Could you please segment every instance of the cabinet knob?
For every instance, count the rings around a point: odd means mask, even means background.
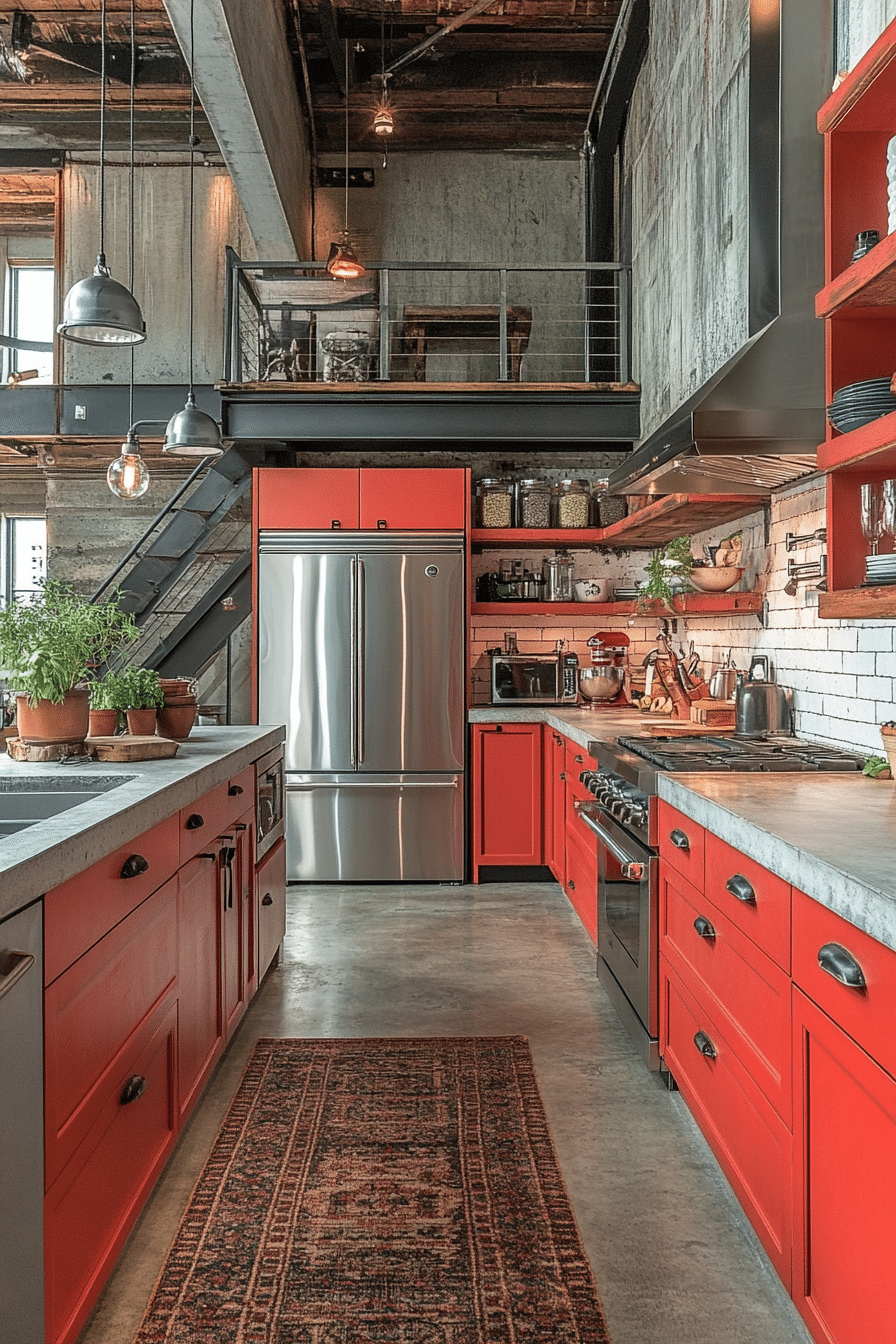
[[[270,893],[266,893],[263,897],[261,902],[262,906],[269,906],[273,905],[273,899]]]
[[[336,530],[341,529],[341,521],[337,519],[333,519],[331,522],[331,529]]]
[[[202,828],[205,824],[204,819],[200,814],[191,814],[187,819],[185,823],[186,830],[194,830]]]
[[[120,1097],[120,1105],[127,1105],[139,1099],[144,1093],[147,1087],[147,1080],[144,1076],[138,1075],[134,1075],[126,1083]]]
[[[858,961],[842,946],[836,943],[829,943],[820,948],[818,954],[818,963],[821,969],[842,984],[864,994],[867,988],[866,978]]]
[[[689,839],[685,832],[677,828],[670,832],[669,838],[674,847],[683,851],[690,851],[690,845]]]
[[[752,885],[740,874],[734,874],[725,882],[726,890],[742,903],[756,905],[756,896]]]
[[[711,1039],[701,1030],[696,1033],[693,1039],[695,1047],[701,1054],[710,1059],[715,1059],[717,1056],[717,1051]]]
[[[580,764],[584,764],[584,759],[581,754],[577,754],[574,758],[576,763]]]
[[[120,872],[120,876],[124,879],[130,879],[148,871],[149,864],[145,857],[139,854],[132,854],[125,861]]]
[[[716,939],[716,933],[714,928],[710,922],[703,916],[699,916],[694,922],[694,928],[700,937],[712,941]]]
[[[231,785],[228,790],[228,795],[232,797],[241,795],[244,791],[241,785]]]
[[[561,772],[559,775],[559,779],[562,781],[565,781],[567,777],[565,772]]]
[[[378,519],[376,525],[378,530],[385,530],[387,527],[387,521],[384,519]]]

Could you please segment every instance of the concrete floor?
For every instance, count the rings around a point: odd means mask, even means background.
[[[668,1093],[640,1062],[595,977],[593,947],[556,884],[504,884],[464,887],[398,886],[303,886],[290,888],[288,933],[281,965],[269,974],[194,1115],[82,1338],[82,1344],[126,1344],[133,1338],[170,1240],[257,1036],[524,1035],[528,1037],[564,1176],[615,1344],[805,1344],[810,1339],[677,1093]]]

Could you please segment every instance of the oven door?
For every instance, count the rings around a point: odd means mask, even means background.
[[[581,813],[582,819],[598,837],[598,972],[614,1003],[639,1045],[642,1055],[653,1068],[658,1066],[658,856],[623,828],[603,810]]]
[[[256,861],[260,860],[284,834],[285,825],[284,814],[284,756],[282,747],[277,747],[256,762]]]

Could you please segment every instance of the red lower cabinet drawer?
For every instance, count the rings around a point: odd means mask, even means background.
[[[115,1080],[114,1091],[93,1126],[45,1197],[45,1263],[46,1339],[49,1344],[68,1344],[76,1338],[100,1293],[115,1260],[175,1143],[175,1069],[177,1004],[171,1000],[134,1034],[133,1052],[123,1059]],[[128,1101],[127,1087],[139,1094]]]
[[[658,802],[658,819],[659,849],[661,858],[679,871],[698,890],[704,890],[704,862],[705,832],[703,827],[677,810],[661,798]]]
[[[661,1052],[688,1106],[716,1156],[782,1281],[789,1290],[791,1279],[792,1216],[791,1211],[792,1135],[741,1063],[719,1025],[707,1014],[664,958],[661,962]]]
[[[258,956],[258,978],[259,982],[270,966],[284,937],[286,925],[286,850],[285,839],[281,839],[259,864],[255,875],[258,910],[257,928]]]
[[[705,838],[705,893],[750,939],[785,970],[789,972],[791,963],[791,889],[789,884],[708,831]]]
[[[570,901],[593,943],[597,944],[597,865],[596,838],[589,844],[588,834],[581,837],[567,826],[566,835],[566,862],[564,888]]]
[[[740,1059],[783,1120],[790,1126],[792,1111],[791,1026],[791,978],[705,897],[697,893],[672,869],[663,864],[661,879],[661,952],[702,1001],[707,991],[719,1006],[716,1017],[724,1016],[725,1030],[736,1047]]]

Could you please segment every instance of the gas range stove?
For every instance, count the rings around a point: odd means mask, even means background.
[[[589,743],[589,751],[602,769],[582,773],[580,781],[594,797],[595,804],[584,804],[584,821],[590,807],[603,812],[647,844],[655,845],[657,777],[660,772],[733,772],[754,773],[855,772],[863,768],[864,756],[782,734],[768,734],[758,739],[697,736],[659,736],[639,735]]]

